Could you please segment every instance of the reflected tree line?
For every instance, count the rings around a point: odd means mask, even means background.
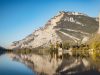
[[[92,57],[93,59],[100,58],[100,35],[97,35],[97,34],[93,36],[89,41],[84,44],[79,43],[78,45],[78,43],[76,44],[69,43],[67,42],[62,43],[57,41],[57,43],[55,45],[51,43],[50,47],[50,51],[51,57],[55,57],[53,56],[59,57],[63,57],[65,55],[70,55],[76,57]]]
[[[35,53],[40,54],[46,54],[44,53],[49,54],[50,54],[52,58],[53,57],[55,56],[56,57],[61,57],[62,59],[63,55],[67,54],[68,56],[68,54],[74,56],[79,57],[77,56],[86,57],[92,56],[95,57],[100,57],[100,40],[99,43],[96,38],[98,37],[95,38],[96,40],[90,40],[89,43],[81,44],[73,44],[68,42],[64,42],[64,43],[58,41],[54,44],[50,43],[50,46],[47,48],[40,48],[34,49],[24,48],[12,51],[14,52],[20,54],[18,53],[25,54]]]
[[[12,50],[1,47],[0,48],[0,55],[8,52],[14,52]]]
[[[99,52],[100,54],[100,49],[92,49],[89,45],[85,44],[75,45],[71,45],[68,43],[62,43],[64,44],[60,43],[57,42],[56,45],[51,44],[50,49],[50,53],[54,55],[55,54],[59,54],[59,51],[66,52],[64,51],[68,51],[72,52],[73,55],[76,56],[74,55],[80,56],[78,55],[85,56],[89,56],[89,54],[98,54],[96,55],[100,56]],[[99,47],[99,46],[98,45],[98,47]],[[97,47],[96,46],[96,48],[97,48]]]
[[[28,48],[22,48],[17,50],[13,50],[7,49],[0,47],[0,52],[1,54],[7,52],[13,52],[19,54],[28,54],[32,53],[43,54],[47,53],[45,54],[50,54],[52,58],[53,57],[61,57],[61,58],[65,55],[69,55],[79,57],[79,56],[83,57],[87,57],[92,56],[95,58],[95,57],[99,57],[100,59],[100,36],[98,35],[94,35],[96,36],[92,37],[92,39],[90,39],[87,43],[83,44],[79,43],[74,44],[70,42],[71,43],[64,41],[66,42],[62,42],[64,43],[58,41],[54,44],[53,45],[50,41],[50,46],[47,48],[41,48],[43,47],[39,48],[30,49]]]

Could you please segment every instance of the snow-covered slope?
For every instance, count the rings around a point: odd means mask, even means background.
[[[42,47],[40,46],[44,47],[48,47],[50,43],[56,43],[57,41],[61,42],[70,41],[76,43],[80,41],[84,42],[83,43],[87,41],[90,36],[94,33],[97,32],[99,25],[98,21],[97,21],[93,18],[81,13],[75,12],[66,12],[62,11],[60,12],[55,16],[48,21],[44,26],[44,27],[41,28],[35,31],[31,34],[25,38],[19,41],[13,42],[13,43],[10,48],[12,49],[27,48],[31,48]]]

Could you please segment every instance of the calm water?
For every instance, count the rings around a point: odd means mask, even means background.
[[[22,54],[6,53],[8,54],[4,54],[0,56],[0,75],[100,75],[100,59],[99,57],[95,57],[94,55],[90,57],[83,57],[79,56],[79,57],[74,56],[74,57],[70,55],[67,54],[59,57],[57,55],[43,54],[45,55],[34,54],[30,54],[24,55],[26,54]]]
[[[35,73],[25,65],[23,63],[16,61],[15,61],[10,58],[8,54],[4,54],[0,56],[0,75],[35,75]]]

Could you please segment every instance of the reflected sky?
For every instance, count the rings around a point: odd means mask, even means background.
[[[0,58],[0,75],[35,75],[31,69],[30,69],[22,63],[16,61],[10,60],[12,59],[8,57],[7,54],[3,54],[5,55],[1,55]]]

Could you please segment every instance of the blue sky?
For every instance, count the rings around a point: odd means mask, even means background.
[[[100,11],[100,0],[0,0],[0,45],[4,47],[8,47],[13,41],[21,40],[22,39],[31,33],[36,29],[42,26],[51,18],[59,12],[57,11],[68,11],[81,12],[87,14],[87,15],[95,17],[98,16],[98,15]]]

